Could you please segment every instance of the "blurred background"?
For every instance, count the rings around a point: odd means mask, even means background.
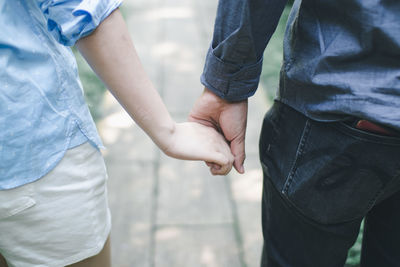
[[[195,266],[220,267],[259,267],[262,245],[261,220],[261,203],[262,173],[258,158],[258,140],[263,116],[273,101],[278,84],[282,53],[282,41],[291,3],[289,3],[284,12],[279,25],[265,52],[261,83],[256,95],[249,100],[249,117],[246,144],[247,157],[245,165],[246,173],[239,176],[234,170],[227,177],[214,177],[209,174],[206,166],[200,162],[185,162],[165,157],[138,126],[134,124],[104,87],[80,55],[76,53],[80,74],[88,103],[106,147],[103,152],[109,172],[109,198],[111,211],[113,216],[112,243],[113,266],[166,267]],[[207,50],[211,40],[217,4],[217,0],[125,0],[121,8],[143,64],[175,120],[185,121],[194,102],[203,90],[199,80]],[[346,266],[359,266],[360,237],[349,253]]]

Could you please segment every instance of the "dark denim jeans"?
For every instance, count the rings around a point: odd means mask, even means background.
[[[400,266],[400,138],[383,136],[356,129],[344,122],[319,122],[311,120],[302,114],[277,101],[264,118],[260,142],[260,156],[264,174],[264,183],[262,209],[262,218],[264,241],[263,257],[261,266],[308,267],[336,267],[344,265],[349,248],[353,245],[357,237],[361,221],[365,218],[364,238],[362,252],[361,266],[380,267]]]

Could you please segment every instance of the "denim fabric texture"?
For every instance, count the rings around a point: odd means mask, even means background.
[[[347,117],[359,117],[400,130],[400,118],[399,114],[400,90],[400,0],[295,0],[287,24],[284,45],[284,57],[279,88],[277,98],[312,119],[322,121],[337,121]],[[253,95],[258,86],[263,60],[268,63],[268,58],[263,58],[264,50],[276,27],[285,4],[286,0],[220,0],[215,23],[213,39],[206,58],[206,62],[201,80],[203,84],[220,97],[230,101],[237,101]]]
[[[362,266],[399,266],[400,256],[396,249],[400,243],[400,214],[398,210],[400,200],[400,137],[390,137],[367,132],[354,128],[346,122],[320,122],[312,120],[288,106],[276,101],[265,117],[260,140],[260,156],[264,174],[263,207],[262,220],[265,244],[263,253],[262,266],[325,266],[343,266],[349,249],[356,240],[362,219],[366,217]]]
[[[262,66],[263,59],[262,58],[263,52],[277,25],[287,0],[219,0],[219,1],[212,42],[207,54],[203,73],[201,77],[201,82],[208,88],[219,96],[227,100],[233,101],[237,101],[245,99],[253,95],[258,87]]]

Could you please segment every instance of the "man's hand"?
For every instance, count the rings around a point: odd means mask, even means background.
[[[244,173],[244,169],[243,165],[245,158],[245,138],[247,119],[248,102],[246,100],[238,102],[229,102],[220,98],[209,90],[205,88],[203,93],[194,105],[189,116],[189,121],[197,122],[207,126],[213,127],[222,133],[228,142],[229,142],[231,151],[234,156],[234,168],[240,173]],[[208,164],[211,168],[212,172],[216,170],[214,164]]]

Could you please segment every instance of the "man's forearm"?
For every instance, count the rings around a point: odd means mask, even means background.
[[[115,10],[108,18],[104,20],[92,34],[79,40],[75,45],[94,70],[138,125],[145,130],[157,145],[163,148],[162,137],[168,134],[174,130],[175,125],[161,99],[144,70],[131,40],[128,30],[119,10]]]
[[[213,40],[207,56],[204,72],[201,79],[203,84],[215,93],[221,97],[228,100],[236,101],[245,99],[254,93],[258,85],[260,75],[262,66],[262,55],[267,44],[276,28],[287,0],[239,0],[235,1],[227,0],[220,0],[214,28]]]

